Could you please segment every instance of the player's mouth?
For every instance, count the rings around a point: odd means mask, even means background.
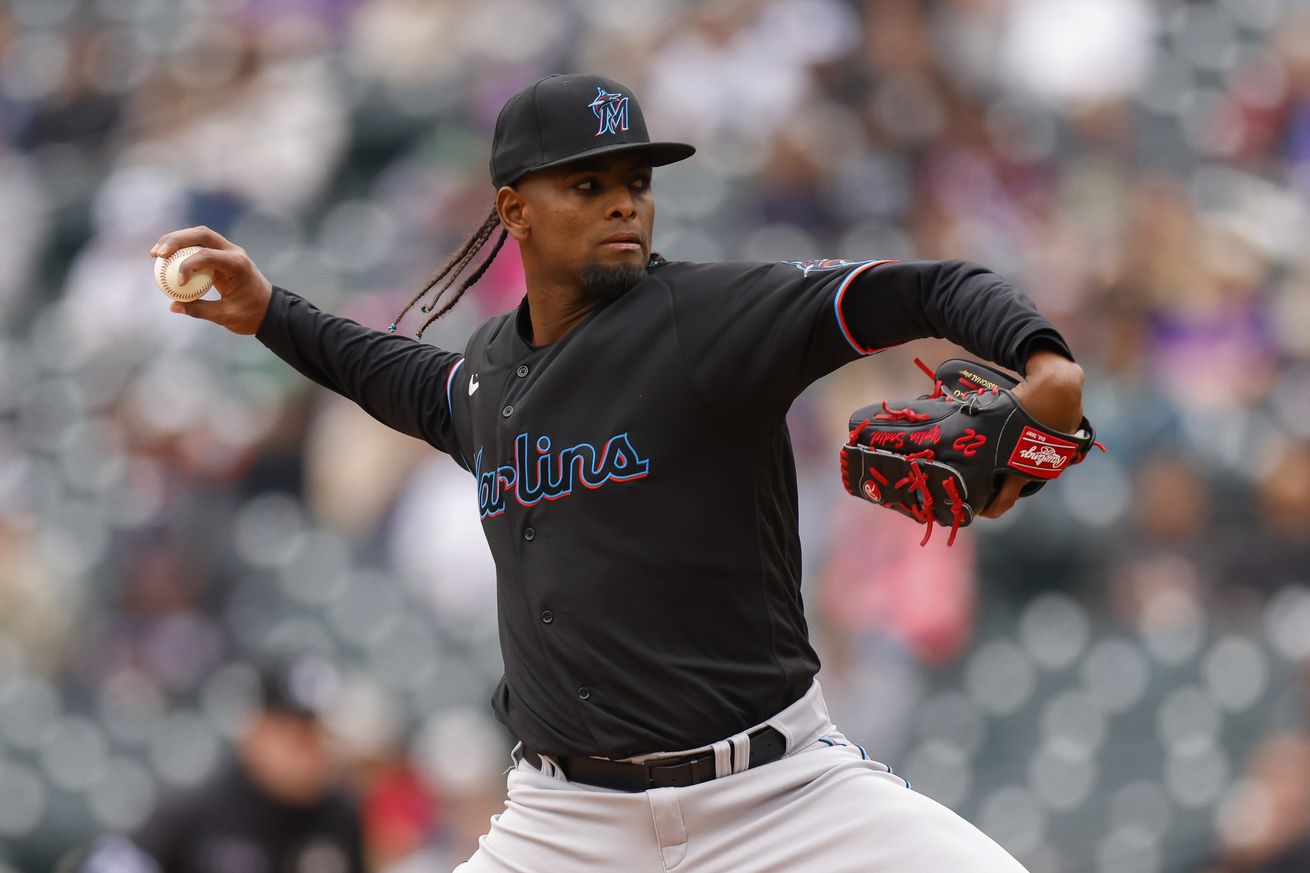
[[[630,251],[640,251],[642,247],[641,239],[637,234],[629,232],[625,232],[613,235],[602,241],[601,246],[610,250],[627,252]]]

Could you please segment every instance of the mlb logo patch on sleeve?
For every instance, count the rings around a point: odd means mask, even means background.
[[[867,261],[855,261],[843,259],[811,259],[809,260],[789,260],[782,262],[798,268],[805,275],[814,272],[824,272],[867,263]]]
[[[1040,478],[1052,479],[1058,476],[1076,453],[1078,447],[1074,443],[1040,431],[1029,426],[1025,426],[1008,462],[1009,466]]]

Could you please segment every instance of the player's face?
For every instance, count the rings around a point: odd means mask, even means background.
[[[333,778],[332,757],[329,739],[325,728],[315,720],[278,712],[264,712],[256,718],[246,742],[246,760],[258,782],[281,798],[298,802],[307,802],[321,797],[328,790]]]
[[[516,186],[523,200],[522,218],[529,232],[519,239],[524,254],[558,277],[578,278],[585,268],[595,266],[644,268],[649,259],[654,211],[650,166],[640,157],[619,154],[584,160],[532,173]]]

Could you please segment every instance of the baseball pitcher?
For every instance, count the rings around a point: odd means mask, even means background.
[[[477,281],[510,235],[519,243],[526,288],[521,304],[478,327],[462,351],[450,351],[328,314],[265,278],[240,247],[204,226],[165,234],[150,255],[201,245],[182,270],[212,270],[222,300],[171,304],[174,310],[253,336],[307,377],[351,399],[384,424],[428,442],[467,470],[496,567],[500,638],[505,671],[490,703],[516,739],[506,804],[460,873],[587,871],[1022,873],[1019,863],[970,824],[911,788],[830,722],[802,609],[796,473],[784,415],[807,385],[847,363],[917,338],[944,337],[1022,377],[997,383],[995,370],[973,367],[982,382],[960,383],[960,361],[919,401],[879,406],[856,422],[840,456],[848,489],[928,524],[957,527],[978,516],[999,517],[1026,491],[1084,455],[1091,435],[1081,410],[1082,374],[1064,340],[1021,294],[986,268],[972,263],[820,260],[772,263],[693,263],[668,260],[652,251],[652,168],[692,157],[687,144],[651,141],[635,94],[621,83],[595,75],[555,75],[532,85],[506,102],[495,126],[490,170],[495,204],[477,229],[397,318],[417,306],[428,326]]]

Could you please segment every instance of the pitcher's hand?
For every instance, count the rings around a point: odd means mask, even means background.
[[[1032,417],[1048,427],[1068,433],[1078,430],[1083,418],[1082,399],[1084,374],[1081,366],[1053,351],[1040,348],[1029,357],[1026,368],[1028,374],[1013,391],[1015,397]],[[995,519],[1010,509],[1019,497],[1020,491],[1028,480],[1008,475],[1002,488],[980,516]]]
[[[272,293],[272,285],[240,246],[235,245],[210,228],[200,226],[170,232],[161,237],[149,253],[151,257],[168,257],[175,251],[190,246],[201,246],[202,250],[188,257],[180,268],[180,281],[184,283],[198,270],[205,269],[212,271],[215,287],[221,296],[220,300],[213,301],[173,302],[170,311],[214,322],[237,334],[252,335],[256,333],[266,313]]]

